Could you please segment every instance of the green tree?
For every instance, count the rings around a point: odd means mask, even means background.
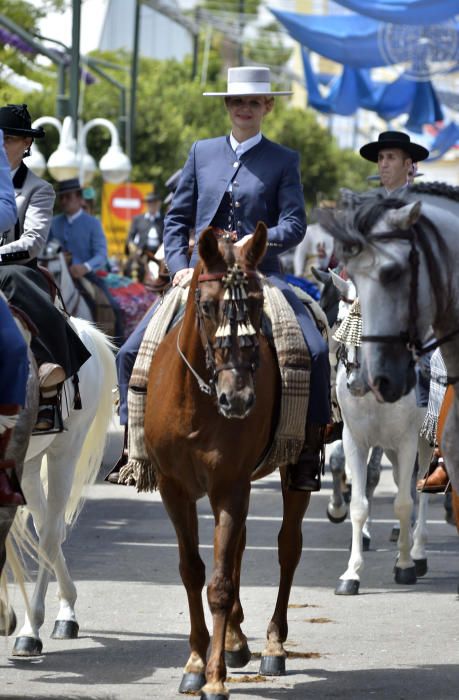
[[[46,81],[47,71],[35,61],[37,57],[34,51],[30,49],[20,40],[21,44],[20,49],[5,40],[0,46],[0,65],[6,67],[0,78],[0,96],[3,103],[13,101],[15,93],[8,80],[8,73],[12,72],[39,82]],[[62,10],[65,5],[65,0],[44,0],[39,8],[24,0],[0,0],[0,12],[32,35],[37,33],[39,20],[52,10]],[[8,29],[4,28],[5,32],[10,33]]]

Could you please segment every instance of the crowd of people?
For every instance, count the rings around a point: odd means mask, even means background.
[[[161,197],[154,191],[145,196],[146,212],[133,219],[126,241],[126,254],[135,249],[154,255],[162,243],[173,288],[185,280],[198,261],[197,244],[190,253],[190,239],[211,225],[217,232],[230,232],[236,247],[245,245],[260,220],[269,228],[267,250],[259,269],[283,293],[298,321],[311,359],[310,398],[306,419],[304,446],[297,463],[288,466],[289,489],[308,491],[319,491],[324,446],[330,426],[330,373],[328,347],[309,312],[285,280],[280,256],[295,247],[294,272],[309,279],[312,267],[327,268],[333,261],[333,240],[317,223],[307,224],[298,153],[266,138],[262,133],[262,123],[274,111],[275,97],[290,94],[271,90],[269,69],[257,67],[229,68],[227,91],[220,93],[204,93],[205,97],[223,98],[231,128],[221,137],[194,142],[182,171],[174,175],[174,194],[163,217]],[[43,128],[34,129],[26,105],[8,105],[0,108],[0,217],[2,234],[0,240],[0,288],[9,304],[28,315],[38,331],[32,337],[31,350],[37,362],[41,396],[36,431],[44,432],[59,429],[58,398],[64,380],[75,375],[90,355],[55,302],[48,278],[42,272],[37,260],[48,241],[57,241],[67,256],[71,277],[92,306],[93,302],[81,280],[99,287],[115,313],[120,399],[120,423],[128,426],[127,393],[131,373],[145,330],[161,306],[156,302],[124,344],[120,308],[99,272],[108,266],[107,242],[100,222],[94,213],[95,194],[93,188],[83,188],[77,178],[61,182],[55,187],[32,173],[24,162],[33,140],[44,138]],[[362,157],[377,164],[381,196],[401,196],[415,175],[417,163],[428,157],[427,148],[412,142],[407,134],[388,130],[359,150]],[[11,323],[6,305],[0,298],[2,342],[16,348],[14,372],[3,362],[0,379],[0,432],[5,437],[15,421],[11,418],[24,403],[28,359],[26,346]],[[0,505],[19,499],[9,468],[3,466],[7,440],[0,442]],[[424,406],[428,396],[428,372],[419,372],[419,401]],[[54,214],[55,196],[60,213]]]

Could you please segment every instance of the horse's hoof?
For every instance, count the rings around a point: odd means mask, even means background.
[[[232,668],[243,668],[248,664],[251,659],[251,653],[249,648],[246,643],[241,649],[234,651],[229,651],[225,650],[225,663],[227,667]]]
[[[260,667],[259,671],[260,675],[271,676],[276,676],[285,675],[286,671],[285,658],[284,656],[262,656],[261,658]]]
[[[403,569],[397,566],[395,568],[395,574],[394,578],[396,583],[406,585],[412,585],[416,583],[417,579],[415,566]]]
[[[357,595],[359,591],[360,581],[351,579],[343,580],[340,579],[335,589],[335,595],[345,595],[349,596],[353,595]]]
[[[42,655],[42,650],[43,646],[41,641],[42,640],[27,636],[21,636],[16,638],[12,653],[13,656],[29,657],[38,656]]]
[[[17,618],[13,608],[9,605],[6,614],[0,609],[0,624],[6,623],[4,628],[3,625],[0,629],[0,636],[11,636],[14,632],[16,628],[17,622]]]
[[[423,576],[428,572],[427,558],[422,558],[424,559],[414,559],[415,569],[417,579],[418,578]]]
[[[50,638],[65,640],[70,639],[74,639],[78,638],[79,626],[76,621],[68,620],[56,620],[55,622],[53,631]]]
[[[393,526],[389,539],[390,542],[397,542],[399,537],[400,532],[400,528],[397,526]]]
[[[204,686],[206,682],[206,676],[202,673],[184,673],[179,687],[179,693],[197,693]]]
[[[229,700],[229,695],[221,693],[206,693],[202,692],[200,696],[201,700]]]
[[[371,542],[371,538],[365,535],[363,535],[362,538],[362,547],[363,551],[369,551],[370,549]]]
[[[335,516],[331,515],[331,514],[327,508],[326,514],[327,513],[328,520],[331,522],[335,524],[339,524],[343,522],[344,522],[347,516],[347,509],[343,516]]]

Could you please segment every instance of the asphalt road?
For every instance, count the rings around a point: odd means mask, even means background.
[[[327,475],[323,492],[314,495],[303,526],[304,539],[303,556],[296,574],[290,607],[287,675],[279,678],[259,678],[258,665],[268,622],[274,606],[278,573],[276,542],[280,524],[281,502],[277,474],[253,486],[248,529],[248,544],[244,558],[241,597],[245,612],[244,629],[255,657],[244,670],[230,671],[229,687],[233,700],[308,700],[370,700],[446,700],[459,698],[459,603],[457,599],[459,538],[454,528],[445,522],[441,496],[432,496],[429,520],[429,572],[414,586],[398,586],[393,580],[395,545],[389,542],[394,487],[389,469],[384,469],[374,508],[372,550],[366,554],[360,594],[354,598],[333,595],[338,576],[345,570],[349,554],[350,522],[334,526],[324,516],[331,478]],[[92,487],[81,517],[65,544],[65,554],[78,589],[77,613],[80,626],[80,639],[63,642],[49,639],[57,610],[56,585],[51,583],[47,599],[46,621],[42,629],[44,655],[33,660],[16,660],[10,657],[13,639],[0,643],[0,698],[49,698],[113,700],[152,700],[181,697],[177,692],[188,651],[188,615],[185,594],[179,579],[176,538],[157,494],[137,494],[133,487],[114,486],[101,481]],[[199,507],[202,554],[210,570],[212,551],[212,521],[207,500],[202,500]],[[23,605],[19,592],[13,591],[13,603],[22,618]]]

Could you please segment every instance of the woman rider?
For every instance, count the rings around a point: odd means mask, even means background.
[[[51,185],[32,173],[23,162],[23,158],[28,155],[33,139],[44,137],[43,128],[32,129],[31,118],[26,105],[6,105],[0,109],[0,128],[4,131],[5,150],[9,162],[16,197],[17,219],[14,225],[0,233],[0,287],[8,301],[26,313],[36,325],[39,333],[32,338],[31,348],[39,366],[40,408],[36,429],[44,431],[53,429],[55,422],[55,412],[57,388],[67,378],[75,374],[90,355],[78,336],[53,304],[47,280],[37,268],[37,258],[46,242],[51,222],[55,195]]]
[[[192,147],[165,220],[164,239],[166,261],[175,286],[197,262],[197,244],[190,259],[188,253],[190,231],[195,229],[197,237],[208,226],[231,231],[237,245],[243,245],[255,229],[258,221],[264,221],[268,227],[268,245],[266,254],[259,267],[282,291],[296,314],[310,352],[312,364],[305,444],[298,463],[289,467],[289,484],[292,489],[315,491],[320,489],[320,469],[325,427],[330,421],[328,348],[311,317],[282,276],[279,255],[298,244],[304,236],[306,228],[304,201],[299,169],[299,157],[296,152],[268,140],[261,133],[262,119],[273,110],[274,96],[292,93],[271,91],[269,68],[240,67],[228,69],[228,90],[224,93],[203,93],[212,96],[223,96],[231,124],[230,135],[196,142]],[[121,416],[123,421],[124,394],[137,351],[151,312],[120,351],[117,361],[120,376]]]

